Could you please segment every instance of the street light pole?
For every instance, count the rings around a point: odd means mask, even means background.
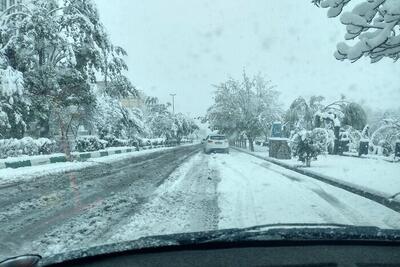
[[[170,94],[171,97],[172,95],[172,101],[173,115],[175,112],[175,98],[176,94]]]

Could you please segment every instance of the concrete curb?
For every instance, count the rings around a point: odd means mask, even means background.
[[[10,168],[14,169],[24,167],[36,166],[57,163],[67,162],[67,156],[58,154],[59,155],[55,156],[50,155],[31,159],[28,158],[20,161],[16,160],[4,161],[0,163],[0,169]],[[119,149],[109,150],[105,150],[90,152],[76,152],[72,153],[73,159],[77,161],[85,161],[89,159],[104,157],[116,154],[130,153],[131,152],[151,149],[155,148],[168,147],[172,147],[174,146],[160,145],[155,146],[133,147],[128,147]]]
[[[379,192],[374,192],[366,188],[356,187],[350,183],[344,182],[329,176],[323,175],[307,169],[294,166],[272,158],[256,155],[246,150],[240,148],[232,147],[238,151],[242,152],[285,168],[325,183],[347,191],[353,193],[371,200],[387,207],[397,212],[400,212],[400,202],[390,198],[393,196],[380,194]]]
[[[385,162],[395,163],[399,163],[400,159],[393,157],[394,158],[386,157],[382,157],[374,155],[364,155],[358,156],[357,154],[349,153],[351,152],[346,152],[341,155],[341,156],[350,157],[365,159],[382,160],[387,161]]]

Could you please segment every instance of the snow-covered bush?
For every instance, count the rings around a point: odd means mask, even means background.
[[[145,138],[141,138],[141,142],[142,146],[151,146],[152,142],[151,143],[151,139]]]
[[[164,144],[164,139],[162,138],[156,138],[151,140],[153,146],[162,145]]]
[[[341,129],[345,130],[340,135],[341,140],[348,140],[349,142],[349,152],[358,152],[360,140],[362,139],[362,132],[350,126],[345,126]]]
[[[316,141],[316,136],[318,135],[313,135],[312,131],[302,131],[294,135],[291,141],[291,148],[295,157],[298,157],[298,160],[304,163],[308,167],[310,167],[312,159],[316,159],[317,157],[321,152],[321,146]]]
[[[47,138],[40,138],[36,140],[37,145],[38,143],[39,150],[38,148],[39,153],[44,155],[53,153],[57,151],[58,145],[57,147],[57,143],[55,140],[51,140]]]
[[[165,143],[165,139],[161,138],[157,138],[159,146],[160,145],[164,145]]]
[[[20,149],[20,145],[18,140],[16,139],[1,139],[0,142],[0,158],[14,157],[22,155],[22,150]]]
[[[316,146],[318,147],[319,151],[321,151],[321,153],[329,153],[333,151],[334,143],[334,135],[333,131],[328,129],[322,128],[316,128],[312,130],[311,134]]]
[[[174,146],[178,144],[178,140],[174,139],[167,139],[165,142],[166,145],[169,146]]]
[[[384,119],[381,123],[380,127],[373,132],[370,139],[370,144],[369,144],[372,154],[388,155],[394,151],[396,142],[400,139],[400,120],[390,118],[392,119]]]
[[[107,135],[102,139],[108,142],[107,147],[116,147],[129,146],[129,140],[117,138],[113,135]]]
[[[30,137],[26,137],[21,139],[0,139],[0,158],[15,157],[25,155],[29,156],[49,154],[53,153],[57,151],[57,143],[53,140],[48,139],[46,138],[34,139]]]
[[[311,131],[304,131],[304,130],[297,133],[293,133],[293,134],[290,140],[290,147],[294,154],[297,150],[301,140],[300,137],[307,135],[308,136],[309,135],[311,139],[312,139],[314,144],[320,153],[329,153],[333,151],[334,141],[334,134],[332,130],[323,128],[316,128]]]
[[[140,146],[140,142],[139,138],[132,138],[128,140],[128,146],[134,147],[138,147]]]
[[[20,149],[22,149],[22,153],[25,155],[38,155],[39,153],[39,149],[37,144],[33,138],[29,137],[26,137],[20,140]]]
[[[96,136],[80,136],[82,137],[78,137],[75,141],[76,142],[75,146],[75,149],[80,152],[87,152],[100,150],[106,148],[108,143],[107,141],[100,139]]]
[[[151,142],[153,146],[155,146],[159,145],[159,143],[157,139],[153,139]]]
[[[138,146],[141,147],[145,146],[144,145],[143,139],[141,138],[137,138],[136,142],[137,141],[138,142]]]
[[[394,151],[390,142],[386,140],[381,140],[379,143],[379,145],[381,149],[379,152],[379,154],[381,154],[387,157],[391,155]]]

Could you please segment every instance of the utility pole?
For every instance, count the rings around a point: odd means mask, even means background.
[[[171,97],[172,95],[172,104],[173,114],[175,114],[175,98],[176,94],[170,94]]]

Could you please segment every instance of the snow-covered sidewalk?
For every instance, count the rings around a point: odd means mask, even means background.
[[[400,201],[400,163],[391,162],[378,158],[361,158],[344,156],[330,155],[320,155],[316,161],[312,161],[310,168],[304,168],[304,170],[327,177],[334,181],[337,181],[346,185],[387,198]],[[295,159],[287,160],[280,160],[272,159],[283,163],[294,168],[302,168],[302,164]],[[268,151],[264,148],[260,147],[256,147],[256,151],[251,153],[259,156],[268,158]]]
[[[338,223],[380,227],[385,228],[400,228],[400,214],[377,203],[346,191],[257,158],[233,150],[230,155],[223,155],[219,154],[213,155],[209,166],[219,171],[221,181],[218,185],[218,200],[220,212],[219,228],[247,227],[256,225],[282,223]]]

